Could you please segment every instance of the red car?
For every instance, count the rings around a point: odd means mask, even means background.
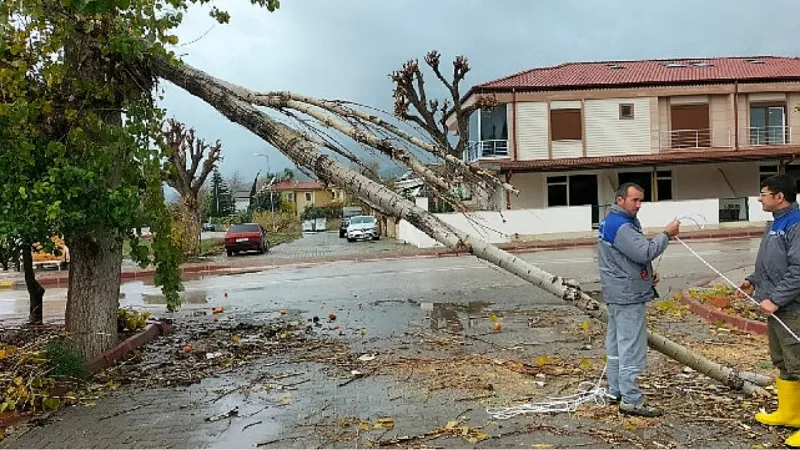
[[[243,251],[255,250],[260,254],[267,252],[269,248],[266,231],[258,224],[254,223],[246,223],[244,224],[236,224],[232,225],[226,234],[224,247],[229,257],[236,253]]]

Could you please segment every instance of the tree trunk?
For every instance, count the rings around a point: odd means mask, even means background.
[[[159,75],[208,103],[233,122],[240,124],[279,149],[295,163],[312,171],[323,181],[340,186],[348,192],[389,215],[404,219],[432,238],[450,248],[467,250],[479,258],[485,260],[578,307],[593,317],[604,321],[606,314],[604,305],[582,293],[576,283],[548,273],[478,238],[451,228],[435,216],[422,209],[383,186],[343,166],[320,152],[301,134],[240,99],[248,97],[250,91],[213,77],[186,64],[171,65],[165,61],[159,61],[156,70]],[[748,373],[743,377],[735,370],[716,363],[664,337],[651,333],[649,337],[650,346],[670,357],[732,388],[750,393],[767,394],[764,390],[744,378],[755,380],[761,383],[770,383],[769,378]]]
[[[199,254],[199,248],[201,228],[200,205],[197,196],[192,197],[192,193],[187,193],[182,197],[181,208],[181,231],[183,238],[182,246],[186,255],[195,256]]]
[[[87,361],[117,344],[117,314],[121,274],[122,246],[118,238],[112,235],[106,234],[94,241],[86,237],[69,239],[70,261],[69,286],[66,313],[66,327],[75,350]]]
[[[29,323],[32,325],[39,325],[43,323],[43,298],[45,290],[36,279],[33,265],[32,250],[31,245],[23,245],[22,250],[23,266],[26,285],[29,295]]]

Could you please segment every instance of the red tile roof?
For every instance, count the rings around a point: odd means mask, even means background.
[[[512,88],[530,90],[549,90],[600,87],[612,87],[719,82],[771,80],[800,80],[800,58],[788,57],[759,56],[753,57],[697,58],[662,60],[579,62],[567,63],[552,67],[536,68],[477,85],[473,90],[504,90]]]
[[[277,191],[281,191],[312,190],[321,190],[325,189],[325,185],[318,181],[303,182],[293,181],[282,181],[284,182],[277,183],[274,188]]]
[[[581,168],[593,168],[635,166],[658,164],[672,164],[714,162],[727,161],[763,160],[800,157],[800,146],[783,146],[779,147],[761,147],[757,149],[751,149],[733,150],[729,149],[700,151],[696,150],[668,151],[659,153],[600,157],[563,158],[547,160],[513,161],[483,161],[480,165],[486,168],[499,167],[501,171],[551,171]]]

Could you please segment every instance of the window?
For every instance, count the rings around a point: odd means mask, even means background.
[[[501,104],[490,108],[486,108],[474,111],[469,118],[468,132],[470,141],[481,141],[504,140],[508,140],[507,108],[505,104]]]
[[[763,165],[759,167],[759,184],[769,177],[778,174],[778,165]]]
[[[652,174],[651,170],[646,172],[624,172],[618,173],[618,185],[620,185],[631,182],[636,184],[643,188],[644,192],[644,197],[643,201],[648,202],[652,201]]]
[[[630,119],[634,118],[634,104],[619,104],[619,120]]]
[[[667,170],[665,171],[656,171],[656,177],[657,201],[668,200],[673,200],[672,170]]]
[[[286,196],[287,201],[292,202],[293,200],[293,194],[291,193],[287,193]]]
[[[787,143],[788,128],[786,126],[786,118],[785,105],[751,105],[750,110],[750,145],[781,145]]]
[[[305,193],[305,198],[306,202],[311,202],[312,200],[312,193],[308,192]]]
[[[260,233],[262,230],[260,225],[256,224],[234,224],[229,228],[229,233],[237,233],[256,232]]]
[[[564,176],[560,176],[558,177],[548,177],[547,180],[548,204],[549,207],[558,206],[568,206],[568,177]]]
[[[550,124],[551,138],[553,141],[566,140],[582,140],[582,132],[581,109],[559,109],[550,111]]]

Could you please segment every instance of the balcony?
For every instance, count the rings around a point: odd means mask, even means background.
[[[763,127],[750,127],[748,130],[750,146],[769,146],[788,145],[793,144],[791,137],[791,128],[786,126],[767,126]]]
[[[694,129],[688,130],[676,130],[661,132],[659,138],[659,147],[661,150],[686,149],[695,149],[715,147],[718,148],[728,148],[733,147],[733,137],[730,130]]]
[[[475,141],[469,142],[468,148],[464,156],[467,163],[480,160],[501,159],[509,158],[508,140],[485,140],[483,141]]]

